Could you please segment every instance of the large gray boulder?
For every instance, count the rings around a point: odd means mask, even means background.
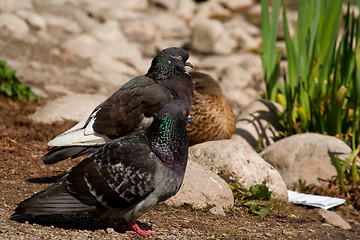
[[[198,163],[216,173],[225,175],[229,180],[234,181],[239,184],[245,189],[248,190],[251,186],[265,182],[272,194],[272,199],[278,199],[287,201],[287,190],[285,184],[277,170],[261,158],[254,150],[234,141],[230,140],[222,140],[220,141],[211,141],[195,145],[189,148],[189,156],[190,160]]]
[[[315,133],[305,133],[303,134],[297,134],[280,140],[264,149],[260,154],[264,159],[278,170],[287,185],[288,189],[294,189],[300,181],[306,184],[313,184],[318,186],[322,183],[321,179],[328,180],[337,175],[335,167],[331,164],[331,157],[336,156],[344,160],[350,155],[352,151],[349,146],[339,139],[335,137],[323,135]]]

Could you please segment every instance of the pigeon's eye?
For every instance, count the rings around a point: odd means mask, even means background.
[[[178,56],[178,59],[181,60],[183,59],[182,56]]]
[[[187,115],[187,110],[184,110],[183,114],[186,115]]]

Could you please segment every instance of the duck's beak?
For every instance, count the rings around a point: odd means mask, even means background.
[[[185,66],[187,66],[193,68],[195,67],[189,62],[185,62]]]

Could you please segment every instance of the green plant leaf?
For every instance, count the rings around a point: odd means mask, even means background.
[[[257,204],[253,202],[248,201],[250,202],[245,202],[244,205],[249,208],[249,211],[253,214],[258,215],[262,217],[264,217],[270,213],[271,211],[272,210],[268,207],[270,206]]]
[[[265,181],[260,184],[257,184],[253,186],[250,187],[250,192],[251,194],[250,199],[263,200],[269,200],[271,196],[271,193],[266,185]]]
[[[0,92],[4,93],[7,96],[17,99],[21,100],[23,99],[27,99],[31,101],[37,101],[37,97],[35,93],[31,91],[31,89],[20,81],[16,76],[16,71],[10,67],[6,65],[6,61],[0,59]]]

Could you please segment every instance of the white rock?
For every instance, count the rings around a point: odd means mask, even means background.
[[[92,67],[95,71],[101,75],[101,81],[107,84],[111,83],[114,87],[123,85],[132,78],[139,75],[137,71],[126,63],[115,58],[110,57],[105,55],[100,55],[91,59]]]
[[[251,103],[254,99],[249,96],[243,89],[238,89],[224,88],[224,91],[223,91],[230,106],[234,113],[235,114],[237,115],[241,109]]]
[[[190,160],[198,163],[216,173],[222,173],[231,180],[237,182],[247,190],[252,186],[261,183],[265,181],[270,191],[272,191],[272,199],[278,199],[287,201],[287,191],[286,186],[277,170],[266,162],[253,150],[241,144],[231,140],[223,140],[221,141],[211,141],[195,145],[189,148]]]
[[[180,0],[150,0],[150,2],[152,5],[156,5],[161,6],[161,7],[166,9],[167,10],[171,10],[175,9],[178,4],[178,2],[182,1],[183,0],[178,1]]]
[[[153,41],[157,38],[158,34],[157,27],[156,29],[155,25],[149,22],[145,19],[138,19],[126,21],[123,21],[121,25],[122,29],[128,40],[144,43]]]
[[[81,28],[86,32],[88,32],[97,27],[100,23],[97,21],[92,17],[90,17],[88,13],[83,11],[79,9],[74,9],[73,14],[75,19]]]
[[[132,1],[124,0],[116,0],[112,2],[109,8],[121,9],[126,8],[132,10],[140,11],[144,11],[148,10],[149,6],[148,0],[130,0]],[[94,1],[90,0],[91,4],[94,3],[92,2]]]
[[[326,223],[327,223],[334,226],[339,227],[346,230],[350,230],[351,228],[350,224],[346,221],[339,215],[335,212],[327,210],[320,208],[318,211],[318,212]]]
[[[32,1],[30,0],[0,0],[0,12],[12,12],[21,9],[32,9],[33,7]]]
[[[43,14],[42,16],[45,20],[46,21],[48,26],[51,26],[59,28],[64,30],[70,33],[78,34],[82,32],[82,30],[78,23],[75,21],[71,19],[63,17],[57,15],[49,14]]]
[[[245,69],[239,66],[230,66],[232,67],[227,67],[223,70],[223,74],[221,78],[221,82],[225,85],[225,89],[229,88],[230,89],[242,89],[247,87],[252,86],[252,75]]]
[[[261,5],[259,4],[255,4],[246,11],[246,15],[247,15],[251,23],[258,25],[260,25],[261,21]]]
[[[202,19],[231,19],[232,14],[230,10],[225,8],[218,0],[210,0],[212,1],[207,1],[203,3],[197,5],[197,10],[195,15],[190,23],[190,26],[193,27],[192,22],[196,22]]]
[[[230,54],[233,50],[236,44],[235,40],[233,40],[220,22],[216,20],[203,19],[196,22],[192,30],[193,31],[192,40],[193,46],[197,51],[210,54]]]
[[[88,4],[94,10],[101,12],[106,12],[111,9],[121,9],[129,11],[129,10],[144,11],[148,9],[149,5],[147,0],[130,0],[132,1],[124,0],[104,0],[100,1],[86,0],[82,0],[82,2],[84,2]]]
[[[253,0],[221,0],[220,2],[226,6],[228,8],[233,11],[243,11],[249,8],[254,4]]]
[[[146,20],[155,25],[156,26],[158,30],[158,34],[162,37],[167,38],[186,38],[190,36],[190,30],[187,26],[184,20],[171,13],[165,12],[161,12],[156,13],[152,12],[148,14],[147,13]]]
[[[89,58],[93,56],[97,53],[100,46],[100,45],[96,39],[92,36],[87,34],[82,34],[74,37],[64,42],[63,46],[65,50],[73,54],[83,58]]]
[[[224,209],[220,206],[214,206],[216,207],[212,207],[209,211],[211,213],[215,215],[227,216],[226,215]]]
[[[278,170],[287,185],[288,189],[293,189],[296,187],[300,180],[307,185],[313,184],[318,186],[324,183],[318,179],[328,180],[337,175],[335,168],[331,162],[331,156],[336,156],[343,160],[345,160],[351,153],[351,149],[341,140],[335,137],[322,135],[315,133],[305,133],[303,134],[298,134],[282,139],[267,147],[260,153],[261,156]]]
[[[197,163],[189,159],[183,183],[178,193],[173,197],[167,200],[166,203],[169,205],[174,205],[178,206],[186,203],[196,207],[204,208],[208,205],[213,205],[226,208],[234,206],[234,200],[232,192],[227,183],[217,175],[207,170],[203,167]]]
[[[194,15],[197,5],[196,4],[193,0],[180,0],[179,2],[178,0],[178,4],[176,7],[175,11],[172,12],[184,20],[190,21]]]
[[[17,16],[10,13],[3,13],[1,14],[0,15],[0,29],[6,29],[18,37],[23,37],[28,34],[29,30],[29,28],[25,21],[21,18]]]
[[[74,94],[72,95],[67,95],[46,103],[46,105],[40,108],[32,115],[31,119],[36,122],[49,123],[66,119],[69,120],[80,121],[89,116],[90,114],[96,106],[106,99],[106,96],[101,95],[87,94]]]
[[[74,94],[74,92],[68,88],[61,84],[57,83],[45,83],[44,88],[45,91],[49,93],[54,93],[58,95],[67,95]]]
[[[207,69],[217,69],[222,70],[228,67],[236,66],[240,64],[243,60],[243,59],[242,55],[238,54],[232,54],[230,55],[223,56],[219,55],[212,55],[208,56],[200,61],[201,62],[197,63],[196,67]]]
[[[232,38],[236,40],[239,48],[244,50],[247,51],[252,51],[259,50],[262,44],[262,42],[261,37],[255,37],[250,34],[246,29],[246,28],[240,26],[236,26],[238,27],[227,28],[227,30]]]
[[[238,29],[242,29],[241,30],[246,32],[252,36],[259,36],[261,35],[261,31],[260,28],[248,21],[241,18],[237,18],[228,21],[224,23],[225,28],[231,33],[231,31]]]
[[[132,11],[127,10],[127,9],[112,8],[107,11],[107,16],[110,18],[116,19],[121,21],[126,20],[136,20],[142,17],[143,13]]]
[[[29,25],[36,28],[37,29],[41,30],[45,30],[47,26],[45,19],[43,17],[36,13],[28,10],[21,9],[21,10],[16,11],[16,14],[27,21]]]
[[[259,55],[251,53],[243,53],[240,55],[239,65],[245,69],[253,75],[255,75],[260,73],[262,76],[262,64],[261,59],[259,56]],[[262,85],[264,85],[263,83]]]
[[[115,42],[120,41],[125,39],[120,29],[118,22],[114,20],[107,20],[104,24],[100,24],[96,26],[98,27],[93,28],[91,32],[90,32],[94,37],[103,42]]]
[[[246,142],[252,148],[256,150],[259,146],[263,148],[272,144],[276,141],[282,138],[279,132],[283,129],[279,123],[279,118],[277,114],[276,110],[282,111],[282,107],[280,105],[267,100],[261,99],[257,99],[242,109],[240,113],[237,117],[236,130],[234,134],[233,139],[242,143]]]
[[[133,77],[145,74],[145,72],[138,72],[137,64],[142,61],[142,55],[137,45],[133,43],[128,43],[123,41],[119,42],[108,43],[101,46],[94,57],[92,57],[91,62],[94,69],[99,73],[108,75],[117,74],[127,75]],[[149,62],[148,68],[152,62]],[[119,82],[115,84],[121,84]]]

